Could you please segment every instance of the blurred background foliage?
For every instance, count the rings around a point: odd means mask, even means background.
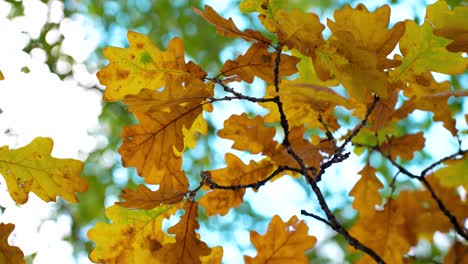
[[[64,18],[84,20],[90,26],[99,30],[100,40],[94,52],[85,61],[77,62],[73,57],[62,52],[64,37],[59,30],[61,21],[47,21],[37,38],[30,38],[24,51],[29,52],[38,48],[46,52],[48,68],[62,79],[75,78],[73,64],[84,63],[90,73],[95,72],[107,63],[102,54],[102,49],[107,46],[126,47],[126,31],[132,30],[148,34],[159,48],[165,48],[170,39],[177,36],[183,39],[187,57],[199,64],[212,75],[221,69],[223,57],[233,57],[241,53],[235,49],[242,44],[242,40],[220,37],[215,32],[214,27],[195,14],[191,8],[203,9],[204,1],[176,0],[66,0],[62,1],[41,1],[53,8],[55,2],[60,3],[63,10]],[[77,255],[87,255],[93,246],[86,237],[86,231],[97,222],[105,221],[104,208],[116,201],[121,190],[125,187],[133,187],[142,182],[133,169],[123,169],[117,151],[120,144],[120,128],[135,122],[133,118],[120,103],[104,103],[99,120],[101,126],[92,132],[98,142],[96,149],[90,153],[85,162],[84,176],[89,182],[89,190],[79,196],[80,203],[74,205],[59,203],[59,213],[72,215],[73,221],[72,233],[69,239]],[[208,218],[201,211],[200,220],[202,227],[214,232],[220,232],[226,240],[235,242],[234,232],[241,226],[255,225],[265,225],[270,220],[255,212],[247,202],[225,217],[214,217]],[[209,142],[217,134],[212,125],[208,136],[202,138],[194,149],[185,154],[184,166],[189,166],[193,182],[198,183],[199,179],[195,172],[208,168],[212,161],[220,159]],[[341,8],[345,3],[354,4],[359,1],[325,0],[321,1],[299,0],[289,0],[289,8],[298,8],[316,13],[320,16],[331,17],[333,10]],[[246,27],[263,30],[254,14],[243,14],[238,11],[239,0],[222,3],[223,9],[217,11],[225,17],[236,15],[236,22],[241,28]],[[349,207],[351,199],[347,198],[333,207],[337,216],[348,228],[354,223],[356,215]],[[388,162],[381,160],[373,160],[373,164],[380,172],[387,185],[392,181],[391,167]],[[23,16],[23,1],[7,0],[12,7],[9,17],[13,18]],[[320,249],[310,251],[310,257],[317,263],[332,262],[332,257],[320,253]],[[330,233],[329,241],[345,251],[347,247],[346,241],[340,236]],[[427,130],[432,124],[432,118],[428,114],[412,129]],[[341,123],[350,127],[357,121],[349,118],[349,113],[336,111]],[[325,186],[324,191],[329,200],[337,196],[348,197],[346,193],[340,194],[334,193]],[[101,91],[102,87],[95,83],[80,83],[84,89],[94,89]],[[452,105],[455,112],[462,112],[462,100],[453,100]],[[439,249],[431,249],[429,255],[424,257],[431,259],[442,254]],[[467,5],[467,0],[448,0],[449,5]],[[409,128],[402,122],[396,125],[395,130],[401,133]],[[460,78],[451,78],[455,89],[461,89]],[[353,263],[358,255],[346,254],[345,260]],[[430,152],[415,158],[422,161],[430,156]],[[304,183],[300,181],[310,198],[314,197]],[[390,0],[381,3],[399,4],[399,0]],[[414,187],[410,181],[401,184]],[[421,6],[426,5],[425,1],[421,1]],[[239,245],[241,251],[247,249]],[[321,241],[326,246],[329,242]],[[383,190],[388,194],[391,190]]]

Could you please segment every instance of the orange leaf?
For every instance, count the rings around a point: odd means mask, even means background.
[[[172,175],[164,175],[157,191],[153,191],[143,185],[139,185],[136,191],[132,190],[131,188],[127,188],[122,191],[120,198],[126,201],[115,203],[118,205],[128,208],[151,209],[166,203],[166,205],[176,203],[182,200],[188,188],[188,182],[182,170],[181,172],[176,172]]]
[[[184,143],[183,128],[190,129],[193,123],[202,111],[202,105],[193,103],[185,106],[178,105],[171,107],[170,111],[166,111],[150,112],[145,114],[135,113],[140,123],[136,125],[124,127],[122,133],[123,142],[119,149],[122,158],[122,162],[125,167],[135,166],[140,176],[144,177],[147,183],[158,183],[164,175],[173,171],[178,171],[181,167],[173,168],[170,167],[181,163],[176,161],[181,157],[174,155],[175,149],[179,152],[183,151]]]
[[[14,201],[20,204],[27,203],[29,192],[33,192],[43,200],[47,202],[52,201],[56,201],[56,196],[60,196],[65,200],[71,202],[78,202],[75,192],[85,192],[88,187],[87,181],[79,176],[82,172],[83,164],[81,161],[72,159],[62,159],[54,158],[50,155],[53,148],[53,141],[49,138],[38,137],[26,146],[10,151],[8,146],[0,147],[0,172],[5,178],[9,192]]]
[[[0,223],[0,263],[5,264],[21,264],[25,263],[24,259],[24,255],[20,248],[8,244],[8,237],[16,226],[13,224],[8,224]]]
[[[359,172],[362,176],[358,181],[350,192],[350,195],[354,197],[353,208],[359,212],[361,217],[370,216],[376,212],[375,205],[380,205],[382,201],[381,197],[377,189],[383,188],[383,185],[375,175],[376,170],[367,163],[365,167]]]
[[[219,35],[226,37],[240,37],[248,41],[254,41],[261,42],[266,44],[270,44],[271,42],[270,40],[263,36],[260,32],[249,29],[244,31],[240,31],[234,23],[231,18],[225,19],[218,14],[211,6],[205,4],[205,10],[204,12],[198,9],[193,8],[194,12],[199,15],[212,24],[216,26],[216,30]]]
[[[463,243],[457,241],[454,244],[450,249],[444,259],[444,264],[460,263],[460,264],[464,263],[468,263],[468,245],[464,245]]]
[[[404,118],[410,113],[417,109],[424,111],[429,111],[434,113],[433,118],[436,121],[442,121],[445,128],[449,130],[455,136],[457,132],[455,120],[448,104],[448,99],[453,96],[456,97],[468,97],[468,91],[445,91],[426,95],[422,96],[415,96],[411,97],[408,101],[405,101],[401,107],[394,112],[394,117],[400,119]]]
[[[314,145],[309,141],[303,138],[304,136],[304,126],[292,128],[289,134],[289,139],[291,146],[299,157],[303,160],[304,164],[309,167],[314,167],[318,169],[323,158],[321,152],[323,147],[328,147],[326,143],[324,144]],[[284,165],[297,168],[299,166],[297,162],[287,151],[282,145],[278,145],[276,152],[271,155],[271,159],[278,165]]]
[[[422,132],[419,132],[415,134],[408,134],[398,138],[393,137],[393,136],[389,138],[388,142],[383,143],[379,147],[384,153],[389,155],[394,161],[398,155],[403,159],[409,160],[413,159],[414,152],[419,151],[425,146],[425,139]]]
[[[291,217],[287,222],[283,222],[279,216],[275,215],[272,219],[266,232],[263,236],[254,231],[250,231],[250,238],[257,251],[257,255],[253,258],[248,256],[244,256],[244,259],[247,264],[264,263],[308,263],[308,259],[305,254],[305,251],[313,248],[316,242],[316,237],[307,235],[308,229],[307,225],[303,221],[299,221],[296,216]]]
[[[104,55],[111,63],[99,71],[97,75],[102,85],[107,86],[103,97],[107,101],[116,101],[121,99],[127,95],[139,93],[142,89],[147,88],[152,90],[156,90],[164,86],[170,81],[174,81],[178,83],[189,83],[193,82],[201,84],[206,74],[200,67],[192,62],[186,64],[182,41],[177,38],[172,39],[170,43],[167,51],[160,51],[153,43],[149,37],[139,33],[129,31],[127,36],[131,47],[127,48],[108,47],[104,49]]]
[[[383,211],[377,212],[371,215],[360,217],[355,225],[348,232],[365,245],[369,245],[377,254],[383,258],[386,263],[399,264],[403,264],[403,259],[402,255],[408,252],[410,248],[410,244],[405,236],[405,219],[403,218],[401,210],[400,210],[391,199],[385,206]],[[367,255],[366,255],[356,263],[375,263],[375,261]]]
[[[169,82],[163,91],[155,91],[148,89],[143,89],[136,95],[129,95],[124,98],[123,103],[128,106],[129,110],[134,113],[147,113],[164,111],[169,112],[173,108],[179,106],[184,106],[188,104],[199,104],[209,97],[213,96],[213,91],[211,85],[194,85],[186,88],[181,85],[174,82]]]
[[[262,117],[258,116],[250,120],[244,112],[242,115],[231,115],[224,123],[224,128],[218,132],[218,135],[223,138],[229,139],[234,141],[232,148],[239,150],[249,151],[253,154],[257,154],[261,152],[267,151],[275,148],[277,142],[273,140],[276,132],[275,128],[271,127],[265,127],[265,123]]]
[[[453,226],[448,219],[442,212],[429,191],[425,189],[426,190],[404,191],[401,192],[396,202],[401,211],[405,219],[406,236],[412,245],[417,245],[417,239],[421,237],[431,240],[435,231],[446,232],[453,229]],[[456,218],[462,227],[468,216],[467,203],[462,200],[455,188],[449,188],[441,186],[437,178],[431,175],[425,176],[435,193],[446,207]]]
[[[210,255],[211,251],[204,242],[200,241],[195,231],[199,228],[199,224],[196,219],[198,214],[198,202],[187,200],[183,206],[185,213],[177,224],[168,229],[168,233],[175,234],[175,242],[164,245],[156,254],[163,263],[192,263],[194,264],[201,263],[200,257]]]
[[[315,50],[317,47],[325,42],[323,38],[322,33],[325,27],[321,24],[317,15],[312,13],[306,13],[298,9],[295,9],[291,11],[286,11],[281,9],[275,14],[277,32],[278,36],[278,41],[282,43],[290,49],[295,48],[305,55],[314,58],[315,56]]]
[[[255,183],[267,177],[274,167],[270,162],[262,162],[258,163],[251,161],[247,166],[236,156],[230,153],[226,153],[225,158],[227,163],[226,168],[210,171],[210,178],[217,184],[225,186],[232,186],[244,184],[250,184]],[[200,198],[200,203],[206,210],[206,214],[210,216],[217,214],[224,215],[228,213],[231,208],[237,207],[242,203],[245,192],[245,189],[241,188],[237,190],[224,190],[216,189],[209,192]]]
[[[255,76],[259,77],[269,83],[274,83],[274,71],[276,55],[277,54],[267,51],[268,46],[262,43],[254,43],[248,50],[245,55],[241,55],[235,61],[227,60],[221,70],[221,74],[228,78],[234,76],[238,77],[245,82],[252,83]],[[291,56],[285,54],[281,54],[280,57],[279,76],[288,76],[297,72],[296,64],[299,62],[299,58]]]

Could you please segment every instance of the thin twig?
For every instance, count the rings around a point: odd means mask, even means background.
[[[279,91],[279,73],[280,61],[282,49],[282,43],[278,43],[278,44],[276,47],[275,65],[274,70],[274,84],[276,93],[280,92]]]
[[[268,182],[280,173],[284,171],[290,171],[299,172],[300,170],[287,166],[279,166],[276,170],[272,172],[269,176],[257,182],[247,184],[231,185],[225,186],[227,185],[221,185],[217,183],[212,180],[210,174],[207,172],[201,172],[201,176],[205,183],[206,184],[212,189],[232,190],[247,189],[247,188],[258,189],[262,186]]]
[[[301,215],[308,216],[313,218],[319,221],[324,223],[329,226],[332,227],[332,224],[327,220],[326,219],[314,214],[308,212],[304,210],[301,210]]]

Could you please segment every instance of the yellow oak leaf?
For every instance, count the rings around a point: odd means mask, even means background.
[[[376,54],[376,68],[380,70],[395,67],[401,63],[398,61],[386,59],[386,57],[394,48],[405,32],[405,25],[401,22],[395,24],[392,29],[388,30],[391,8],[387,5],[381,6],[373,12],[369,12],[367,8],[362,4],[358,4],[354,9],[347,5],[341,10],[334,12],[335,23],[328,18],[327,24],[332,32],[334,38],[341,42],[352,41],[353,45],[360,49],[372,52]]]
[[[270,150],[275,148],[277,143],[273,138],[276,132],[275,128],[271,127],[265,127],[265,123],[262,117],[256,116],[255,118],[249,119],[245,113],[241,115],[231,115],[224,123],[224,128],[218,132],[218,135],[223,138],[229,139],[234,141],[232,148],[239,150],[249,151],[253,154],[256,154]]]
[[[382,200],[378,190],[379,189],[383,188],[383,185],[376,176],[376,170],[367,163],[366,165],[359,173],[362,177],[358,181],[350,192],[350,195],[354,197],[353,208],[357,210],[362,218],[376,213],[375,206],[381,204]]]
[[[200,257],[201,263],[206,264],[221,264],[223,255],[223,247],[219,246],[215,246],[217,247],[213,247],[210,255]]]
[[[163,245],[174,241],[174,237],[169,236],[162,231],[162,224],[163,220],[173,215],[183,203],[173,205],[157,207],[151,210],[142,210],[126,209],[115,205],[111,206],[106,209],[106,215],[113,223],[97,223],[93,228],[88,231],[88,238],[96,243],[95,248],[90,252],[89,256],[90,260],[96,263],[110,264],[131,263],[168,263],[163,261],[155,254],[160,250]]]
[[[65,200],[71,202],[78,202],[75,192],[85,192],[88,187],[86,180],[80,177],[83,166],[82,162],[74,159],[63,159],[53,158],[51,154],[53,143],[52,139],[40,137],[36,138],[26,146],[10,151],[8,146],[0,147],[0,172],[5,179],[10,194],[14,201],[20,204],[27,203],[29,192],[34,192],[38,197],[47,202],[52,201],[56,201],[56,196],[60,196]]]
[[[123,142],[119,149],[122,158],[122,162],[125,167],[135,166],[139,175],[145,178],[146,183],[158,183],[160,178],[169,171],[170,166],[180,159],[180,156],[175,154],[176,151],[180,153],[184,148],[184,141],[183,128],[190,129],[193,123],[202,111],[202,105],[198,103],[189,103],[183,106],[179,105],[172,106],[169,111],[148,112],[144,114],[137,112],[135,114],[140,123],[136,125],[128,126],[123,128],[122,133]],[[181,167],[172,169],[172,171],[178,170]]]
[[[433,25],[435,34],[453,40],[447,47],[448,50],[452,52],[468,52],[468,20],[466,19],[468,16],[468,6],[458,6],[450,10],[447,3],[444,1],[438,1],[433,4],[428,6],[426,12],[426,18]]]
[[[404,102],[403,105],[394,112],[393,117],[398,119],[402,119],[412,112],[417,109],[419,110],[432,112],[434,113],[433,118],[436,121],[442,121],[444,127],[450,131],[453,135],[457,135],[456,122],[448,104],[448,99],[453,96],[454,97],[464,97],[468,96],[468,91],[445,91],[421,96],[412,96],[409,100]]]
[[[193,82],[202,85],[202,81],[206,74],[200,67],[192,62],[186,63],[182,41],[178,38],[171,39],[167,51],[161,51],[156,47],[148,36],[135,32],[129,31],[127,36],[131,47],[127,48],[108,47],[104,49],[104,56],[110,61],[109,65],[100,70],[97,74],[101,84],[105,86],[104,99],[107,101],[117,101],[130,94],[137,94],[144,88],[156,90],[164,86],[169,82],[185,83],[188,84]]]
[[[274,167],[272,163],[267,161],[259,163],[252,161],[247,165],[242,162],[236,155],[227,152],[225,156],[226,162],[226,168],[210,171],[208,172],[212,181],[219,185],[226,186],[232,186],[255,183],[267,177],[273,171]],[[224,215],[228,213],[231,208],[237,207],[242,203],[245,192],[244,187],[236,190],[225,190],[217,189],[209,191],[209,192],[200,198],[200,203],[206,210],[206,214],[210,216],[217,214]]]
[[[0,80],[4,80],[4,76],[2,72],[0,70]]]
[[[0,263],[5,264],[23,264],[25,263],[24,259],[24,255],[20,248],[8,244],[8,237],[16,226],[13,224],[8,224],[0,223]]]
[[[178,164],[174,164],[174,166],[168,166],[167,174],[164,175],[159,183],[159,188],[157,191],[153,191],[143,185],[139,185],[136,191],[132,190],[130,187],[123,190],[120,196],[125,201],[116,203],[121,206],[128,208],[150,209],[165,204],[171,204],[176,203],[183,199],[188,190],[189,184],[184,172],[180,168],[180,161],[177,160]]]
[[[314,66],[312,58],[304,55],[297,51],[292,50],[292,55],[301,59],[297,66],[298,68],[298,72],[299,78],[295,81],[311,84],[323,86],[331,87],[339,85],[339,81],[335,79],[323,78],[327,81],[322,81],[319,77]],[[313,61],[317,61],[316,57]]]
[[[161,263],[192,263],[194,264],[201,263],[201,257],[205,256],[209,256],[212,251],[205,243],[201,241],[195,231],[199,228],[199,224],[197,220],[198,210],[198,203],[187,199],[183,206],[185,213],[177,224],[168,229],[168,234],[175,234],[175,242],[165,244],[156,254],[161,261]]]
[[[227,78],[235,76],[246,82],[251,83],[253,82],[255,76],[260,78],[269,83],[274,83],[274,73],[276,54],[267,50],[268,46],[263,43],[255,43],[247,50],[246,54],[240,56],[235,60],[227,60],[221,70],[221,74]],[[298,58],[284,54],[280,54],[279,76],[288,76],[297,72],[296,64],[299,62],[299,58]]]
[[[279,216],[275,215],[272,219],[265,234],[263,236],[254,231],[250,231],[250,239],[257,251],[257,255],[253,258],[248,256],[244,256],[244,260],[247,264],[274,263],[309,263],[304,251],[306,251],[314,247],[316,243],[316,237],[308,235],[308,228],[306,224],[295,216],[291,217],[287,222],[283,222]]]
[[[374,214],[366,216],[361,216],[356,223],[350,230],[349,233],[365,245],[368,245],[372,249],[387,263],[398,264],[403,264],[403,260],[402,255],[406,253],[410,250],[410,244],[405,235],[405,220],[400,209],[395,204],[393,200],[389,200],[385,206],[383,211],[375,211]],[[373,259],[367,255],[366,255],[357,262],[358,264],[370,263],[376,263]]]
[[[325,29],[325,26],[321,24],[318,15],[311,13],[306,13],[298,9],[295,9],[291,11],[286,11],[282,8],[275,15],[278,40],[290,49],[295,48],[304,55],[314,58],[315,56],[315,49],[319,46],[325,43],[321,32]]]
[[[336,106],[343,106],[350,109],[354,106],[349,100],[341,96],[330,88],[320,85],[302,82],[302,79],[292,81],[284,80],[280,83],[280,95],[283,105],[283,109],[288,119],[289,125],[292,127],[306,125],[307,128],[323,127],[319,119],[319,114],[332,132],[340,127],[333,113]],[[266,123],[271,123],[280,122],[280,116],[276,105],[271,103],[260,103],[260,105],[271,111],[264,117]],[[273,86],[267,86],[266,97],[273,97],[277,95]]]
[[[390,9],[387,4],[370,13],[364,5],[359,4],[353,9],[347,4],[343,9],[334,13],[335,22],[328,20],[327,24],[332,32],[332,34],[325,45],[323,45],[316,50],[317,56],[313,61],[318,77],[323,81],[333,77],[340,81],[351,97],[355,98],[358,102],[364,102],[374,93],[383,98],[387,97],[389,82],[387,73],[383,70],[397,66],[402,62],[395,60],[389,60],[386,57],[394,48],[405,31],[405,27],[404,23],[398,23],[390,30],[387,29],[389,23]]]
[[[449,51],[444,47],[451,41],[445,38],[437,36],[433,33],[433,28],[427,20],[423,25],[419,26],[413,21],[409,20],[405,20],[406,30],[404,35],[401,39],[399,45],[400,50],[404,57],[402,64],[399,67],[395,68],[396,76],[393,80],[394,81],[398,79],[410,69],[411,69],[417,74],[427,71],[431,71],[448,74],[460,74],[464,72],[468,64],[468,59],[463,57],[461,52],[455,53]]]
[[[430,96],[436,94],[450,91],[450,81],[437,82],[434,78],[433,74],[429,71],[425,71],[420,73],[415,73],[413,69],[409,69],[402,80],[407,82],[408,86],[403,90],[405,96],[409,98],[413,97]]]
[[[459,186],[463,186],[467,191],[468,189],[468,154],[465,153],[461,158],[446,161],[442,162],[447,166],[437,170],[433,175],[438,178],[442,186],[455,188]]]
[[[236,37],[240,37],[248,41],[261,42],[261,43],[270,44],[271,40],[263,36],[260,32],[249,29],[242,31],[238,29],[231,18],[227,19],[221,17],[210,5],[205,5],[205,10],[204,12],[198,9],[193,8],[194,12],[199,15],[212,24],[216,27],[217,34],[221,36],[234,38]]]
[[[414,152],[419,151],[425,146],[425,139],[422,132],[419,132],[415,134],[408,134],[401,137],[390,137],[388,141],[383,143],[379,146],[380,150],[387,155],[389,155],[394,161],[398,155],[403,159],[409,160],[413,159]]]
[[[239,10],[242,12],[248,13],[252,12],[256,12],[261,13],[257,16],[261,22],[266,29],[271,32],[276,32],[276,25],[277,27],[276,18],[276,14],[288,5],[288,0],[242,0],[239,6]]]
[[[464,245],[463,243],[456,241],[449,250],[449,251],[445,257],[443,262],[444,264],[461,263],[468,263],[468,245]]]

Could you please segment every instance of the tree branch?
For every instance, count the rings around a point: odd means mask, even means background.
[[[212,189],[233,190],[245,189],[249,188],[258,189],[262,186],[268,182],[280,173],[284,171],[288,171],[301,172],[298,169],[287,166],[279,166],[276,170],[272,172],[269,176],[257,182],[248,184],[230,185],[228,186],[224,185],[220,185],[213,181],[209,173],[203,171],[200,173],[203,181]]]
[[[410,172],[391,158],[391,157],[383,152],[377,145],[371,148],[378,152],[388,160],[402,173],[406,175],[411,178],[419,180],[427,189],[431,193],[431,197],[435,200],[439,208],[448,219],[453,226],[456,232],[466,240],[468,240],[468,233],[467,231],[445,205],[432,187],[425,177],[428,172],[445,161],[453,159],[460,155],[463,155],[468,152],[468,150],[463,150],[459,149],[456,153],[445,157],[433,163],[421,171],[420,175],[417,175]]]

